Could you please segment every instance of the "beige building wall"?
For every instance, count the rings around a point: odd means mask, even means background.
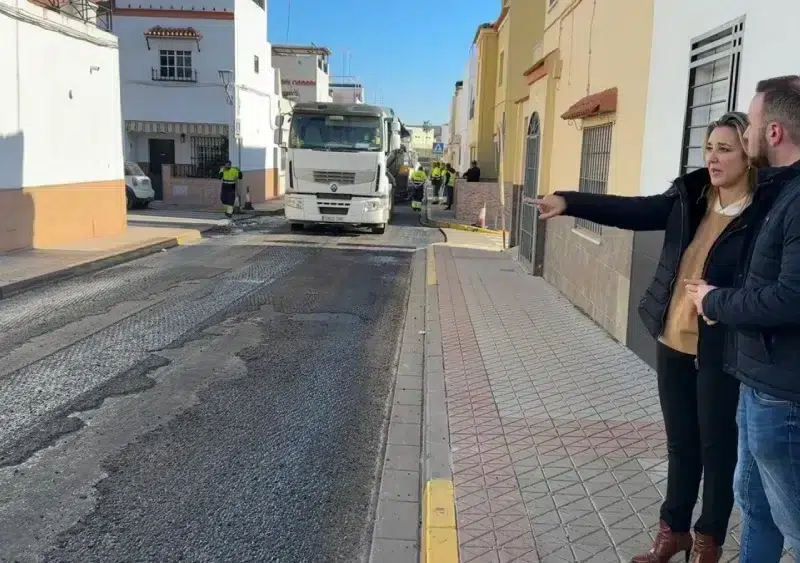
[[[516,120],[522,127],[535,110],[539,113],[542,131],[539,180],[539,193],[579,189],[582,145],[585,131],[593,126],[611,124],[611,147],[606,192],[623,195],[638,195],[648,83],[654,0],[617,0],[610,2],[575,1],[557,3],[547,11],[542,49],[544,63],[530,68],[528,96],[520,101],[522,116]],[[560,218],[547,222],[544,256],[544,277],[620,341],[626,342],[632,244],[632,233],[605,227],[599,233],[576,226],[574,218]],[[616,88],[616,103],[609,104],[610,95],[604,95],[603,109],[593,115],[568,119],[561,118],[574,105],[588,96]],[[524,131],[520,131],[517,144],[521,154],[516,166],[517,173],[524,178]],[[619,33],[623,24],[626,33]]]

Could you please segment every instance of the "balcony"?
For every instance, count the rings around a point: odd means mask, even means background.
[[[183,68],[179,69],[171,68],[161,68],[151,67],[151,79],[154,81],[165,82],[198,83],[197,69],[189,69]]]

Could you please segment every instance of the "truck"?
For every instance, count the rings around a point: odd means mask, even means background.
[[[408,132],[391,109],[363,104],[339,104],[323,102],[296,103],[291,112],[288,143],[281,143],[282,148],[287,151],[287,177],[285,199],[285,216],[292,230],[300,230],[309,225],[333,225],[368,228],[375,234],[383,234],[393,215],[396,179],[401,173],[405,151],[401,141],[403,131]]]

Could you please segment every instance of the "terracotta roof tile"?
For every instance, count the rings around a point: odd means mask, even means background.
[[[201,39],[203,36],[192,27],[179,28],[175,27],[168,27],[156,26],[149,29],[143,34],[147,37],[171,38],[192,39]]]
[[[615,87],[597,93],[591,94],[581,99],[570,107],[565,113],[561,115],[561,118],[567,120],[583,118],[602,114],[615,112],[617,107],[618,89]]]

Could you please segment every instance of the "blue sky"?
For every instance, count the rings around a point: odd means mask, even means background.
[[[370,0],[268,0],[268,40],[274,44],[314,44],[330,48],[334,54],[331,58],[332,74],[339,75],[348,69],[347,51],[349,50],[349,74],[358,76],[366,89],[366,103],[379,103],[393,108],[406,124],[418,124],[427,119],[437,125],[449,120],[450,105],[456,80],[462,80],[471,42],[478,25],[496,19],[500,4],[499,0],[403,0],[399,2]],[[289,33],[287,42],[287,15],[290,3]]]

